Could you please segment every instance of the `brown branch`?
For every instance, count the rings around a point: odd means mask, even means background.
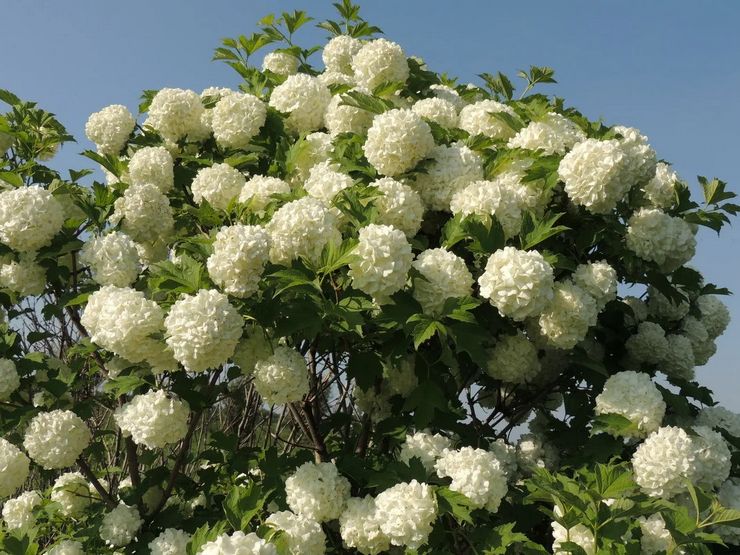
[[[92,470],[85,460],[81,457],[76,461],[82,473],[85,477],[93,486],[109,509],[115,508],[117,504],[113,498],[105,489],[94,474]]]

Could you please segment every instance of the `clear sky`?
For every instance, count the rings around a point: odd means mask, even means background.
[[[363,15],[410,54],[422,57],[432,69],[474,82],[476,73],[502,71],[514,77],[516,70],[533,64],[554,66],[558,83],[541,89],[563,97],[591,118],[603,117],[606,123],[634,126],[646,134],[662,159],[669,160],[685,179],[695,185],[696,175],[719,176],[740,192],[740,103],[737,99],[740,88],[740,33],[740,2],[700,0],[601,1],[591,0],[500,2],[492,0],[365,0]],[[221,37],[252,33],[258,18],[273,11],[305,9],[319,21],[334,13],[330,2],[321,0],[260,1],[248,0],[127,0],[123,2],[93,0],[0,0],[4,28],[0,36],[0,86],[53,111],[79,141],[64,148],[54,165],[61,168],[89,167],[90,162],[77,154],[90,146],[83,134],[88,114],[110,104],[124,104],[135,112],[141,90],[172,86],[199,90],[212,85],[236,87],[237,77],[227,66],[209,60]],[[719,341],[719,353],[697,373],[699,380],[715,390],[718,401],[740,412],[740,296],[726,297],[735,321]],[[740,221],[718,238],[712,231],[701,231],[695,264],[710,281],[740,292]],[[307,27],[297,35],[303,45],[314,45],[324,38],[324,31]]]

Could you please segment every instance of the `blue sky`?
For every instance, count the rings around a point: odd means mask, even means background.
[[[614,2],[589,0],[508,2],[460,0],[375,0],[364,2],[363,15],[406,49],[407,54],[421,56],[434,70],[459,76],[463,81],[475,80],[476,73],[502,71],[513,76],[517,70],[533,64],[554,66],[558,83],[541,89],[563,97],[591,118],[638,127],[649,137],[660,158],[670,161],[683,177],[694,185],[696,175],[719,176],[740,192],[740,138],[740,103],[736,101],[740,84],[740,36],[735,29],[740,18],[740,2],[673,0]],[[169,86],[200,90],[210,85],[237,86],[237,77],[227,66],[209,60],[221,37],[252,33],[259,17],[274,11],[304,9],[319,20],[334,14],[330,2],[311,0],[272,1],[216,0],[207,3],[190,0],[128,0],[122,3],[93,0],[4,0],[0,85],[54,112],[80,143],[68,145],[56,160],[55,166],[79,168],[89,165],[77,153],[91,146],[84,137],[84,124],[90,112],[118,102],[135,111],[141,90]],[[719,353],[697,373],[700,381],[715,389],[717,400],[740,412],[740,380],[737,373],[740,350],[740,296],[726,298],[735,321],[719,342]],[[740,221],[719,238],[711,231],[701,233],[695,264],[710,281],[740,292]],[[316,44],[324,38],[324,32],[310,27],[298,35],[304,45]]]

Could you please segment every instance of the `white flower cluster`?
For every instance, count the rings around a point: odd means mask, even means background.
[[[596,552],[595,539],[591,530],[584,524],[576,524],[570,528],[566,528],[555,520],[551,523],[553,534],[553,555],[566,555],[572,551],[561,549],[561,543],[570,542],[575,544],[582,548],[586,555],[595,555]],[[556,505],[554,509],[554,514],[559,517],[563,516],[562,510]]]
[[[465,212],[470,205],[465,198],[457,195],[472,183],[483,180],[483,164],[480,155],[461,143],[454,143],[448,146],[444,145],[435,146],[428,154],[433,161],[426,173],[417,175],[413,186],[419,193],[428,209],[446,211],[451,210],[451,204],[455,198],[457,210],[452,209],[454,213]],[[468,194],[478,194],[484,198],[475,200],[482,200],[490,195],[483,191],[478,193],[469,190]],[[479,213],[471,207],[466,213]]]
[[[613,375],[608,378],[601,393],[596,398],[595,414],[599,415],[604,414],[618,414],[630,420],[638,429],[630,436],[643,437],[657,430],[660,426],[665,414],[666,406],[661,394],[648,374],[631,371],[624,371]]]
[[[418,193],[408,186],[390,177],[384,177],[371,183],[372,186],[377,187],[381,195],[374,200],[378,213],[375,223],[392,226],[400,230],[409,238],[415,236],[420,228],[424,212],[424,206]]]
[[[464,260],[453,253],[443,248],[424,250],[413,263],[413,267],[421,274],[421,278],[414,281],[413,295],[421,305],[425,313],[435,314],[439,312],[448,298],[460,298],[471,294],[474,280]]]
[[[415,370],[415,361],[414,354],[403,358],[393,363],[384,363],[383,368],[383,389],[387,391],[390,395],[399,395],[403,397],[407,397],[415,390],[419,383]]]
[[[618,133],[622,136],[620,143],[627,156],[627,165],[624,178],[632,184],[639,183],[643,183],[655,177],[657,156],[655,152],[648,143],[647,137],[641,134],[638,129],[624,126],[613,126],[612,131]]]
[[[521,330],[517,334],[500,336],[494,348],[489,351],[489,358],[486,368],[487,373],[493,377],[507,383],[521,384],[530,382],[542,370],[538,357],[538,351],[535,345]]]
[[[121,229],[135,241],[140,242],[149,242],[156,238],[168,236],[174,225],[174,220],[168,199],[155,184],[142,184],[129,186],[122,196],[114,202],[114,212],[110,218],[111,223],[116,224],[121,223]]]
[[[85,555],[82,544],[79,542],[71,540],[62,540],[46,552],[46,555]]]
[[[278,75],[285,75],[285,76],[294,74],[298,71],[299,63],[299,59],[287,52],[276,52],[278,51],[266,54],[263,60],[262,67],[263,71],[269,71]]]
[[[455,105],[451,101],[437,97],[421,99],[413,104],[412,110],[424,119],[431,121],[445,128],[452,129],[458,127],[458,111]]]
[[[36,521],[33,509],[40,504],[42,500],[38,492],[34,491],[26,491],[17,497],[6,501],[3,505],[2,512],[2,517],[8,530],[25,530],[34,525]]]
[[[465,106],[466,102],[461,98],[459,93],[453,88],[447,85],[433,84],[430,89],[434,96],[451,102],[455,107],[458,112]]]
[[[510,139],[507,146],[511,148],[518,148],[535,151],[541,151],[544,155],[562,154],[586,138],[585,133],[573,122],[563,115],[550,112],[537,121],[531,122]]]
[[[34,253],[22,253],[17,260],[10,260],[0,265],[0,286],[9,290],[15,292],[21,296],[36,296],[40,295],[44,292],[46,285],[46,270],[40,265],[36,261]]]
[[[0,358],[0,401],[7,401],[10,397],[20,386],[20,377],[17,371],[15,363],[11,360],[6,358]]]
[[[550,345],[562,349],[568,349],[572,348],[585,337],[590,327],[596,324],[599,308],[593,298],[583,289],[568,280],[554,284],[553,297],[541,313],[539,319],[540,331]]]
[[[172,349],[175,359],[191,372],[200,372],[219,366],[233,355],[236,345],[242,334],[243,318],[229,302],[227,297],[218,291],[202,289],[196,295],[184,295],[174,303],[164,321],[167,345]]]
[[[363,147],[364,153],[369,163],[384,176],[394,177],[414,168],[418,163],[432,153],[434,148],[434,140],[429,126],[420,116],[408,109],[394,109],[375,116],[367,134],[367,138]]]
[[[676,172],[672,170],[670,166],[660,161],[656,167],[655,176],[647,183],[643,186],[643,194],[652,207],[665,210],[671,208],[676,202],[676,183],[681,181]]]
[[[187,533],[181,530],[172,528],[167,528],[148,544],[150,555],[182,555],[187,553],[187,546],[191,536]]]
[[[129,544],[135,537],[143,523],[138,510],[121,502],[117,507],[105,514],[99,529],[100,538],[110,547],[120,547]]]
[[[354,251],[355,258],[349,264],[349,275],[352,279],[353,287],[370,295],[379,303],[386,302],[392,294],[404,288],[407,280],[407,275],[411,267],[413,256],[411,247],[402,231],[386,225],[371,224],[359,229],[359,242]]]
[[[271,514],[264,523],[283,531],[285,534],[287,546],[291,554],[302,555],[324,555],[326,547],[326,537],[319,523],[314,520],[299,516],[289,511],[282,511]]]
[[[236,169],[225,163],[217,163],[210,167],[199,170],[191,184],[191,188],[194,201],[199,205],[205,200],[213,207],[217,209],[226,210],[231,202],[239,196],[246,182],[244,175]]]
[[[292,185],[301,184],[307,178],[310,170],[313,166],[321,162],[329,160],[333,149],[332,138],[328,133],[318,132],[307,135],[298,145],[293,163],[292,176],[290,180]]]
[[[124,233],[115,231],[104,235],[94,237],[86,242],[80,252],[80,262],[89,266],[93,280],[102,285],[113,285],[119,287],[126,287],[137,279],[141,267],[137,247],[133,240]]]
[[[273,354],[255,363],[253,367],[254,385],[257,391],[266,402],[272,404],[285,404],[301,400],[309,391],[308,371],[306,362],[301,353],[287,346],[277,346]]]
[[[448,450],[437,460],[435,468],[439,478],[450,477],[452,481],[449,487],[453,491],[461,493],[469,499],[473,507],[486,509],[491,512],[497,512],[501,501],[508,491],[507,482],[507,475],[501,462],[494,453],[478,448],[464,447],[457,450]]]
[[[269,358],[273,353],[272,347],[262,328],[258,326],[248,326],[244,331],[241,339],[238,344],[232,357],[232,361],[241,369],[243,375],[250,375],[254,369],[257,362]]]
[[[363,134],[369,129],[375,115],[367,110],[344,104],[343,95],[339,94],[334,96],[328,105],[324,118],[326,128],[332,136],[350,132],[358,134]],[[352,89],[363,93],[368,95],[368,91],[363,89]]]
[[[556,467],[559,457],[557,449],[554,446],[538,433],[526,433],[521,436],[518,441],[516,447],[516,459],[517,465],[522,471],[531,472],[535,469],[540,468],[552,469]]]
[[[614,268],[605,261],[599,261],[586,264],[580,264],[572,274],[572,279],[574,283],[588,293],[594,300],[601,310],[609,302],[616,298],[618,281],[617,274]]]
[[[453,214],[465,217],[472,214],[479,216],[484,221],[489,223],[491,216],[495,216],[507,237],[512,237],[520,232],[522,221],[522,204],[516,190],[513,186],[521,186],[517,177],[513,183],[511,179],[512,175],[508,172],[491,181],[483,180],[473,182],[454,194],[450,202],[450,209]]]
[[[670,552],[670,549],[676,545],[670,533],[666,528],[664,519],[660,513],[656,513],[646,518],[641,516],[638,520],[642,534],[641,541],[641,552],[646,555],[652,555],[664,552]]]
[[[0,498],[8,497],[13,494],[21,487],[28,477],[30,470],[30,462],[27,456],[14,445],[3,438],[0,438]]]
[[[390,539],[381,531],[381,523],[384,517],[377,510],[375,499],[368,495],[363,498],[350,498],[347,502],[347,507],[339,519],[341,537],[346,547],[355,549],[364,555],[375,555],[387,551],[390,547]]]
[[[629,337],[625,343],[625,347],[629,355],[637,362],[643,362],[651,364],[655,364],[664,360],[668,355],[668,343],[664,330],[659,324],[652,322],[641,322],[637,328],[637,333]]]
[[[348,175],[341,172],[338,165],[328,161],[324,161],[316,165],[309,170],[309,175],[304,184],[304,188],[309,195],[322,201],[329,206],[337,194],[353,185],[353,179]]]
[[[471,135],[483,135],[492,139],[509,139],[514,135],[514,131],[505,123],[493,115],[495,113],[503,113],[515,118],[517,117],[513,109],[506,105],[493,100],[482,100],[463,107],[459,115],[459,127],[467,132]]]
[[[258,134],[265,122],[267,111],[265,104],[254,95],[242,93],[231,93],[218,101],[212,111],[212,119],[211,123],[215,139],[221,147],[243,149],[247,147],[252,139]]]
[[[161,341],[155,339],[150,336],[162,332],[164,325],[164,313],[155,301],[146,299],[143,292],[128,288],[120,288],[110,285],[106,285],[91,295],[88,299],[87,305],[80,321],[88,332],[92,341],[101,347],[133,363],[145,361],[158,370],[174,369],[176,365],[170,352]]]
[[[207,267],[209,275],[213,281],[227,293],[236,297],[245,298],[255,293],[258,289],[263,270],[269,258],[270,246],[270,236],[262,226],[237,224],[230,226],[224,226],[217,234],[213,246],[213,253],[207,258]]]
[[[144,147],[136,151],[131,158],[128,165],[129,178],[131,185],[153,184],[163,193],[167,193],[174,186],[174,162],[172,156],[168,150],[161,146]]]
[[[135,396],[132,400],[120,407],[114,413],[114,420],[126,437],[131,436],[134,442],[150,449],[161,448],[168,444],[176,443],[186,436],[189,413],[189,407],[187,403],[170,396],[163,390],[152,391]]]
[[[699,435],[691,436],[681,428],[670,426],[660,428],[649,436],[636,450],[632,460],[636,483],[650,496],[669,498],[686,491],[686,480],[712,487],[716,487],[726,479],[730,470],[730,452],[721,435],[708,428],[697,427],[693,430]]]
[[[163,139],[174,143],[183,138],[196,141],[206,138],[210,132],[203,122],[205,110],[199,95],[193,91],[174,88],[163,88],[155,94],[149,107],[148,116],[143,124],[155,129]]]
[[[64,213],[62,205],[50,192],[36,185],[0,192],[0,241],[14,250],[21,252],[31,252],[50,244],[53,238],[61,229],[64,222]]]
[[[347,500],[350,496],[350,484],[348,480],[339,474],[336,466],[330,462],[314,463],[307,462],[300,466],[295,471],[285,482],[286,500],[288,505],[293,512],[301,516],[321,523],[339,518],[346,505]]]
[[[133,131],[136,123],[135,118],[124,105],[110,105],[95,113],[91,114],[85,126],[86,137],[95,144],[99,153],[106,155],[118,155],[126,143],[129,136]]]
[[[702,409],[697,416],[696,421],[696,425],[712,428],[722,428],[736,438],[740,438],[740,414],[731,411],[721,406],[710,406]]]
[[[695,359],[690,339],[688,337],[676,334],[669,334],[666,338],[668,345],[668,349],[665,357],[661,362],[661,371],[668,376],[674,376],[689,380],[693,379],[694,373]]]
[[[90,504],[91,500],[90,486],[86,478],[77,472],[70,472],[61,475],[53,484],[51,495],[51,501],[59,504],[61,513],[69,517],[79,517]]]
[[[391,544],[397,546],[405,546],[412,549],[416,549],[426,543],[432,530],[432,526],[437,517],[437,504],[433,489],[429,485],[412,480],[411,482],[397,484],[377,495],[375,501],[377,514],[381,517],[380,528],[381,532],[387,536]]]
[[[319,262],[324,246],[330,243],[337,244],[341,243],[341,234],[338,229],[335,214],[321,201],[311,197],[304,197],[297,200],[286,203],[276,211],[267,227],[271,240],[270,261],[276,264],[287,264],[294,259],[303,257],[314,263]]]
[[[291,190],[290,185],[282,179],[268,176],[257,175],[246,181],[241,191],[238,199],[239,203],[249,203],[252,210],[259,214],[263,213],[267,205],[274,200],[271,195],[284,194],[288,194]]]
[[[230,535],[226,534],[219,535],[215,540],[208,542],[202,546],[198,552],[198,555],[277,555],[276,547],[262,539],[254,533],[245,534],[239,530]]]
[[[701,314],[701,321],[708,333],[711,339],[717,338],[725,332],[730,322],[730,313],[727,307],[717,296],[711,295],[702,295],[697,298],[696,304]]]
[[[696,239],[690,225],[681,218],[671,216],[657,209],[643,208],[633,214],[629,220],[625,238],[627,248],[644,260],[656,263],[664,271],[669,272],[675,270],[693,258],[696,246]]]
[[[335,72],[345,74],[353,74],[352,60],[355,55],[362,47],[362,43],[357,39],[348,35],[339,35],[332,38],[324,47],[322,53],[322,59],[325,65],[327,71]]]
[[[452,447],[452,443],[450,439],[437,433],[433,434],[426,432],[417,432],[411,435],[407,434],[399,455],[399,460],[408,464],[412,458],[418,458],[428,472],[433,472],[437,461],[444,451]]]
[[[282,84],[274,88],[269,101],[269,105],[279,111],[289,115],[284,121],[288,129],[299,134],[309,133],[322,127],[325,111],[332,97],[329,89],[318,78],[305,74],[290,75]]]
[[[405,83],[409,75],[409,69],[404,50],[397,44],[382,38],[366,42],[358,49],[352,58],[351,66],[357,84],[371,91],[380,85],[387,82],[394,82]],[[349,43],[330,48],[330,59],[336,59],[338,63],[326,67],[340,71],[345,69],[344,62],[346,56],[345,52],[356,49],[356,44]],[[337,57],[332,50],[339,51],[342,50],[341,54]]]
[[[71,411],[59,409],[40,413],[33,418],[26,429],[23,443],[26,450],[33,461],[47,469],[56,469],[72,466],[82,452],[89,444],[91,440],[91,433],[84,421]]]

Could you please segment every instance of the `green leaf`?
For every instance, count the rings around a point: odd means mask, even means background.
[[[355,381],[360,388],[366,391],[373,387],[376,381],[383,376],[383,372],[382,361],[378,353],[371,351],[355,351],[350,353],[347,368],[347,373],[349,377],[355,379]]]
[[[103,387],[103,391],[117,397],[131,392],[140,387],[148,385],[148,382],[144,379],[135,375],[121,375],[106,381]]]
[[[549,238],[571,229],[566,226],[555,226],[556,222],[562,217],[562,213],[555,214],[543,220],[538,220],[536,216],[530,212],[526,212],[523,217],[522,226],[520,234],[521,238],[521,245],[522,250],[527,250],[532,248],[541,243]]]
[[[201,551],[202,546],[209,542],[214,540],[219,536],[225,532],[228,526],[228,522],[224,521],[220,521],[211,526],[205,524],[196,530],[191,537],[187,545],[187,555],[195,555]]]
[[[446,485],[435,488],[435,492],[438,503],[439,510],[441,514],[449,514],[460,524],[464,523],[473,524],[471,513],[475,507],[472,506],[470,499],[463,494],[455,491],[450,490]]]
[[[503,98],[506,100],[512,100],[513,96],[514,88],[513,84],[507,76],[500,72],[498,72],[495,76],[487,73],[484,73],[479,75],[484,81],[489,89],[493,94]]]
[[[600,433],[607,433],[614,436],[620,436],[625,437],[633,434],[638,431],[637,425],[622,415],[608,413],[610,414],[601,414],[594,417],[593,425],[591,433],[594,435]]]
[[[418,314],[411,317],[408,321],[408,323],[417,322],[413,327],[412,334],[415,349],[418,350],[421,345],[438,333],[439,333],[440,337],[445,337],[447,332],[446,327],[441,322],[430,316]]]
[[[350,91],[341,95],[341,105],[355,107],[376,114],[381,114],[391,108],[392,104],[388,101],[369,95],[363,93],[359,91]]]
[[[236,530],[247,530],[252,519],[262,510],[267,497],[260,487],[253,482],[246,486],[237,486],[233,487],[223,502],[224,511],[229,523]]]

